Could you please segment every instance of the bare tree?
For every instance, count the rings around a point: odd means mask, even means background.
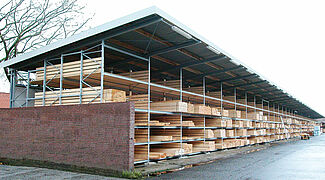
[[[86,28],[86,24],[90,19],[90,17],[85,17],[82,12],[83,12],[84,6],[79,5],[77,0],[8,0],[8,2],[3,4],[0,8],[0,56],[0,62],[13,58],[20,54],[40,47],[51,43],[57,40],[65,38],[81,31]],[[5,68],[6,74],[8,78],[8,72]]]

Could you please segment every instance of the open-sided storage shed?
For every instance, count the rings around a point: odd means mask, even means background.
[[[1,66],[10,68],[11,80],[11,94],[10,103],[11,107],[48,106],[84,103],[101,103],[114,101],[109,97],[116,92],[121,92],[119,101],[123,101],[123,96],[127,96],[126,100],[135,102],[135,162],[140,163],[165,158],[257,143],[266,142],[297,136],[301,133],[312,131],[315,118],[321,118],[322,116],[235,58],[162,11],[155,7],[151,7],[46,46],[14,58],[0,64]]]

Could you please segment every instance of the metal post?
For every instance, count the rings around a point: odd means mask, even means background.
[[[235,105],[237,105],[236,100],[236,88],[234,88],[234,96],[235,108],[235,112],[237,110],[237,106]]]
[[[46,85],[46,74],[47,64],[47,60],[44,60],[44,69],[43,74],[44,72],[43,83],[43,94],[42,105],[45,106],[45,99]]]
[[[180,131],[180,137],[181,149],[180,153],[181,151],[180,155],[183,156],[183,151],[182,153],[183,145],[183,135],[182,131],[183,125],[182,127],[183,115],[181,111],[180,118],[180,126],[181,124]],[[183,85],[182,81],[183,77],[182,72],[182,68],[180,68],[180,100],[182,103],[182,97],[183,99],[182,95],[183,91],[182,93],[182,83]]]
[[[79,86],[80,89],[79,92],[80,90],[79,95],[79,103],[82,104],[82,100],[83,86],[83,51],[81,51],[80,54],[80,77],[79,84],[80,88]]]
[[[14,70],[10,68],[9,70],[10,74],[10,108],[13,108],[14,106],[15,88],[15,84],[14,80],[15,82],[14,74]]]
[[[203,97],[204,105],[206,105],[205,88],[206,88],[205,85],[206,87],[205,80],[205,75],[203,78]],[[206,130],[205,125],[206,117],[204,114],[203,118],[204,116],[204,141],[205,143],[206,134]]]
[[[245,119],[247,119],[248,108],[247,107],[248,103],[247,96],[247,92],[245,92],[245,99],[246,111],[246,115]]]
[[[221,98],[220,96],[221,102],[221,116],[223,116],[223,84],[221,81],[221,87],[220,85],[221,91],[220,90],[221,94],[220,92],[221,96]]]
[[[148,162],[150,159],[150,115],[151,111],[150,108],[151,86],[151,82],[150,75],[151,77],[150,73],[151,75],[151,57],[149,57],[148,60]]]
[[[61,106],[62,102],[62,96],[63,82],[63,63],[64,59],[63,61],[63,56],[61,53],[60,64],[60,90],[59,103]]]
[[[104,64],[105,60],[105,44],[104,40],[102,40],[102,44],[101,49],[102,47],[101,56],[101,90],[100,94],[101,92],[101,97],[100,101],[101,103],[103,102],[103,98],[104,82],[104,68],[105,62]],[[150,62],[149,63],[149,73],[150,71]],[[149,74],[149,82],[150,80],[150,72]],[[150,60],[150,58],[148,59]]]
[[[235,102],[235,113],[237,115],[237,112],[236,111],[237,111],[237,102],[236,102],[236,88],[234,88],[234,102]],[[235,137],[237,137],[237,128],[235,127]],[[235,124],[237,121],[235,121]],[[233,125],[233,127],[235,126]],[[237,139],[237,138],[234,138]],[[237,117],[236,117],[237,118]],[[236,125],[235,125],[236,126]]]
[[[29,97],[29,93],[30,79],[30,72],[28,69],[27,73],[28,71],[27,80],[26,95],[26,107],[28,107]]]

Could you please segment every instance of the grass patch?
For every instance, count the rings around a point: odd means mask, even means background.
[[[142,179],[143,177],[142,173],[138,171],[134,170],[132,171],[123,171],[121,175],[121,178],[136,179]]]

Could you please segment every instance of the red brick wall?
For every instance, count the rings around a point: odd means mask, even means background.
[[[133,169],[134,135],[134,107],[133,103],[107,103],[103,104],[77,105],[45,107],[34,107],[7,109],[0,109],[0,157],[14,159],[28,159],[53,162],[65,164],[98,168],[113,170],[126,170]]]
[[[9,93],[4,93],[0,92],[0,108],[9,108],[9,98],[10,100],[9,96],[10,97]]]

